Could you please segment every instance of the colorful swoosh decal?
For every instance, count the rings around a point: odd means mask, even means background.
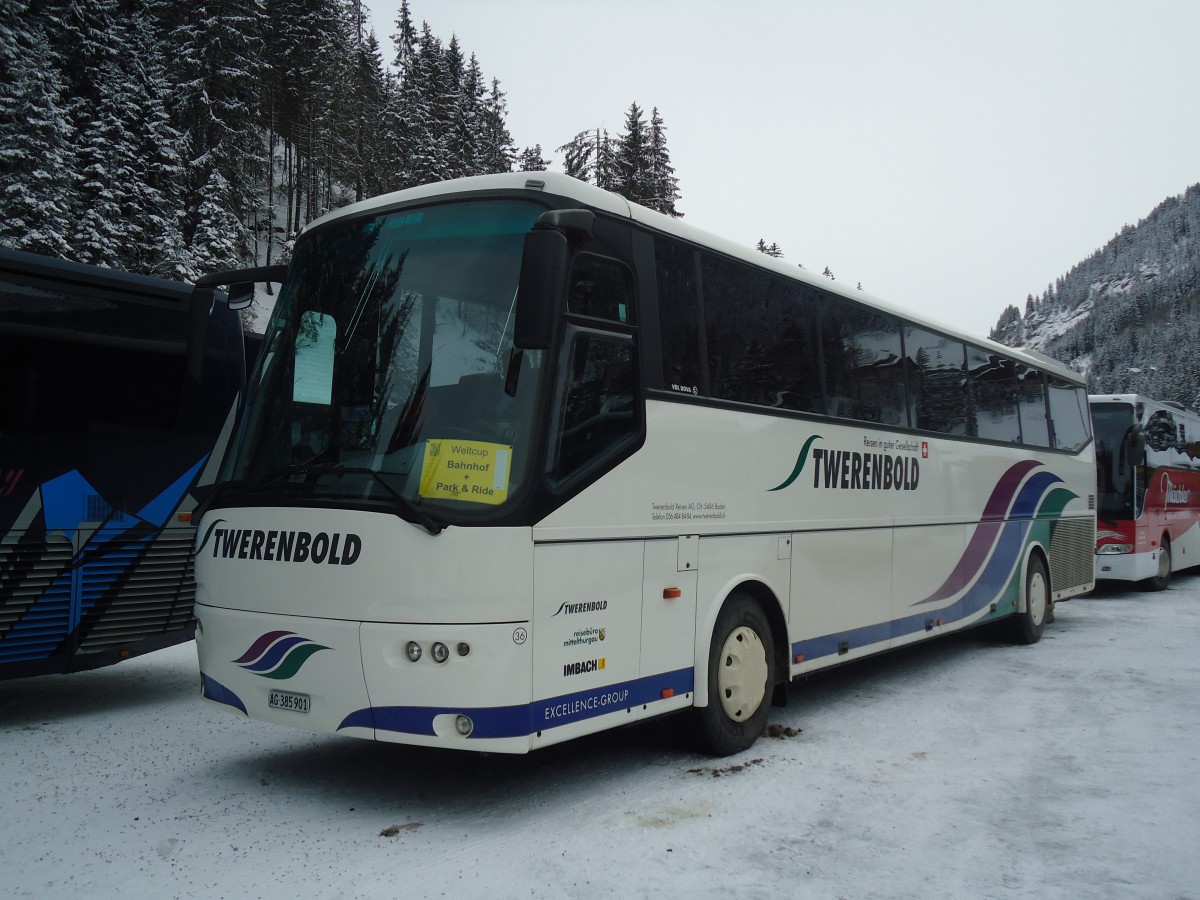
[[[292,678],[312,655],[329,647],[288,631],[272,631],[257,638],[243,655],[232,662],[243,669],[266,678],[284,680]]]
[[[1011,544],[1013,525],[1027,525],[1030,518],[1059,514],[1075,494],[1055,486],[1063,480],[1049,471],[1033,472],[1042,464],[1027,460],[1012,466],[999,480],[983,510],[982,520],[976,527],[963,554],[949,576],[933,594],[918,602],[914,606],[944,601],[958,594],[974,582],[990,582],[998,567],[1005,570],[1015,563],[1023,548],[1023,540],[1015,546]]]

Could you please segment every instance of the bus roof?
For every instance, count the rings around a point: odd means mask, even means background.
[[[974,336],[859,290],[854,290],[802,268],[627,200],[616,194],[560,173],[537,171],[475,176],[428,184],[367,199],[328,213],[306,226],[305,231],[345,217],[376,212],[422,200],[456,194],[524,190],[542,192],[573,200],[593,209],[628,219],[649,229],[689,242],[811,286],[824,292],[837,294],[924,327],[1028,364],[1079,384],[1084,383],[1084,377],[1059,361],[1036,351],[1012,348],[983,337]]]
[[[141,296],[187,303],[192,293],[192,285],[183,282],[148,276],[0,247],[0,272],[18,273],[62,283],[119,290],[123,295]]]

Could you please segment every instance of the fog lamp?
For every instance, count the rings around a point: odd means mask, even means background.
[[[473,730],[473,722],[468,716],[462,715],[457,716],[455,724],[457,732],[464,737],[469,736]]]
[[[431,647],[431,656],[436,663],[443,663],[449,658],[449,649],[443,642],[435,642]]]
[[[415,641],[409,641],[406,647],[406,654],[411,662],[415,662],[419,661],[422,655],[422,650],[420,645]]]

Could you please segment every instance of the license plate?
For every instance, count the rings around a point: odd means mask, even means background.
[[[309,695],[274,690],[269,693],[269,707],[277,709],[306,713],[310,711],[311,703]]]

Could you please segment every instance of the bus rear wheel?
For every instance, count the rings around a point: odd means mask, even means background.
[[[1011,637],[1017,643],[1026,645],[1036,643],[1042,637],[1052,604],[1049,578],[1045,564],[1040,556],[1035,555],[1030,558],[1027,568],[1025,580],[1025,609],[1012,619]]]
[[[716,756],[727,756],[744,751],[754,743],[765,727],[775,680],[775,656],[770,625],[757,602],[745,593],[734,593],[727,601],[718,616],[711,640],[707,674],[709,703],[692,710],[694,734],[702,750]]]
[[[1170,539],[1164,535],[1161,541],[1158,556],[1157,574],[1144,582],[1144,587],[1151,591],[1161,591],[1167,588],[1170,581],[1172,566]]]

